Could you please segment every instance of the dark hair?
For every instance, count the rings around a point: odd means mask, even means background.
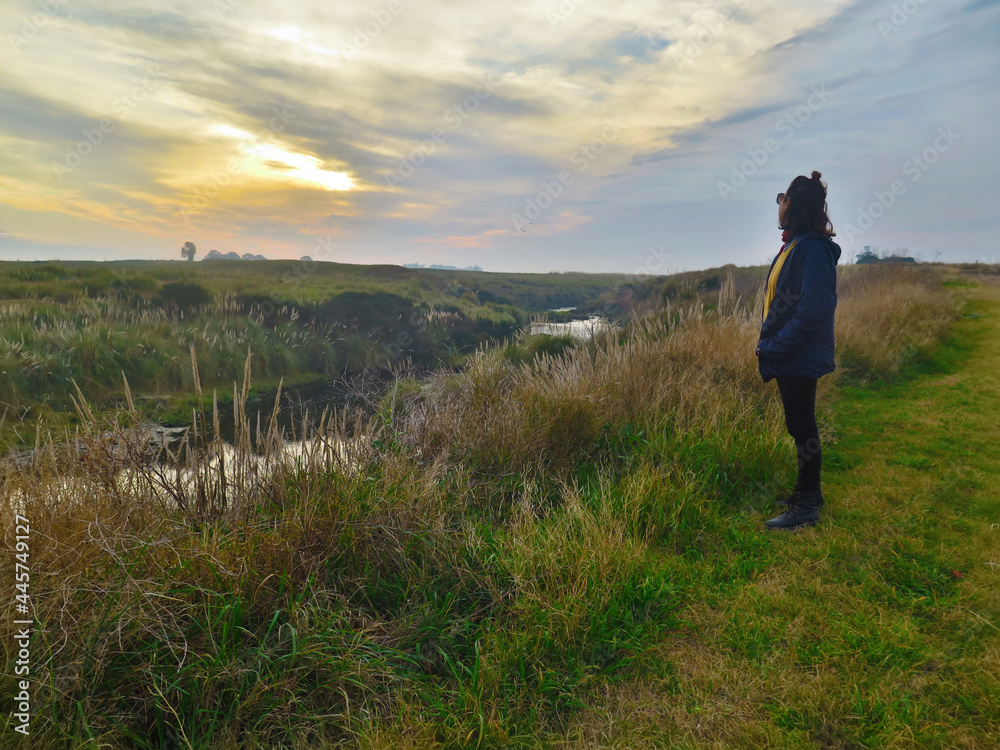
[[[832,224],[828,216],[827,198],[827,185],[821,181],[821,172],[813,171],[810,179],[801,175],[793,179],[786,193],[789,204],[779,228],[789,231],[792,236],[810,232],[822,233],[829,237],[835,236]]]

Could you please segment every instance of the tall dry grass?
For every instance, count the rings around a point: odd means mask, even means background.
[[[841,271],[840,289],[835,332],[839,365],[859,371],[869,377],[892,375],[930,351],[940,339],[942,329],[954,318],[955,301],[953,296],[942,291],[940,275],[898,263],[879,263],[869,265],[853,266]]]
[[[252,426],[244,410],[247,380],[234,396],[237,442],[226,451],[218,436],[216,414],[195,413],[185,446],[152,455],[133,412],[102,422],[80,402],[82,433],[39,450],[29,465],[4,464],[0,486],[5,533],[12,544],[15,512],[30,520],[30,602],[37,629],[31,643],[34,747],[231,747],[240,742],[317,747],[322,742],[418,738],[454,746],[515,744],[563,724],[585,692],[642,662],[645,643],[659,631],[676,626],[682,592],[672,573],[672,555],[712,554],[711,528],[724,529],[727,508],[765,508],[785,491],[795,465],[775,389],[761,384],[754,356],[761,299],[738,299],[727,282],[713,310],[692,303],[633,320],[624,332],[514,365],[498,351],[479,351],[464,372],[397,386],[388,397],[389,409],[370,422],[335,414],[310,435],[312,449],[290,458],[277,420]],[[946,323],[947,297],[916,269],[880,268],[870,273],[852,270],[843,283],[837,326],[858,365],[890,371],[906,360],[903,350],[939,339]],[[14,601],[14,558],[4,557],[0,590]],[[14,695],[14,654],[8,650],[0,690]],[[0,625],[0,640],[13,643],[10,619]],[[6,747],[18,740],[8,723],[2,737]]]
[[[441,457],[453,464],[462,463],[495,475],[569,465],[586,454],[601,433],[615,425],[631,425],[638,430],[651,430],[668,423],[680,431],[733,435],[761,416],[760,398],[764,393],[753,355],[759,327],[749,306],[734,298],[728,285],[715,310],[705,311],[697,302],[659,315],[633,319],[623,334],[608,331],[580,347],[568,349],[556,355],[544,354],[529,362],[512,366],[498,350],[481,350],[462,374],[437,374],[413,388],[399,387],[400,398],[393,402],[389,422],[401,448],[425,461]]]

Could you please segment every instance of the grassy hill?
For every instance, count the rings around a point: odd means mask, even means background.
[[[507,273],[408,268],[395,265],[369,265],[295,260],[243,261],[217,259],[192,262],[174,261],[43,262],[0,262],[0,299],[14,299],[35,296],[58,299],[82,294],[93,297],[114,293],[146,296],[168,282],[199,283],[216,296],[256,294],[280,304],[305,304],[321,301],[345,291],[397,293],[428,302],[467,303],[467,312],[489,312],[475,310],[488,295],[506,298],[508,303],[529,313],[579,304],[607,291],[627,278],[625,274],[555,273]]]

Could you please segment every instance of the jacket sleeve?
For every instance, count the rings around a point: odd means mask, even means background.
[[[805,251],[799,300],[789,300],[798,304],[795,314],[773,337],[762,339],[759,344],[761,355],[775,361],[791,354],[806,344],[812,336],[834,313],[836,305],[836,264],[832,253],[823,241],[812,241],[800,248]]]

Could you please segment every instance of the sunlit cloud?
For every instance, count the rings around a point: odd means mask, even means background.
[[[300,43],[312,35],[300,28],[295,26],[281,26],[276,28],[265,29],[264,33],[282,40],[294,43]]]
[[[314,156],[298,153],[271,143],[254,143],[254,136],[247,131],[224,123],[217,123],[211,129],[212,133],[240,141],[244,144],[240,148],[242,154],[256,162],[254,166],[243,171],[261,177],[284,180],[288,179],[301,181],[321,186],[327,190],[350,190],[356,187],[347,172],[323,169],[321,160]]]
[[[503,229],[491,229],[472,236],[449,236],[442,238],[419,238],[414,241],[419,243],[444,245],[459,248],[474,248],[489,247],[489,243],[488,238],[494,235],[500,235],[507,234],[509,230]]]
[[[232,126],[224,123],[217,123],[211,127],[211,132],[225,137],[242,140],[249,141],[253,140],[253,135],[247,131]]]
[[[265,160],[262,164],[262,168],[267,170],[276,177],[284,177],[317,184],[328,190],[351,190],[354,186],[347,173],[322,170],[320,160],[311,156],[293,153],[269,144],[261,144],[256,146],[245,147],[244,153],[258,156]]]

